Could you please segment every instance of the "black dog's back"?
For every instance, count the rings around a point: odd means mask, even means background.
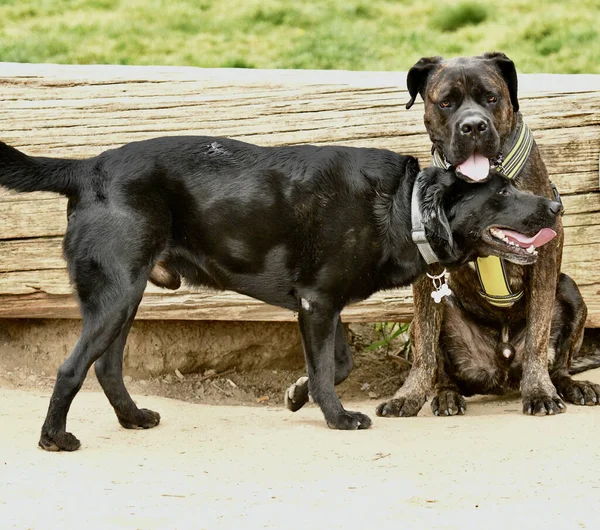
[[[119,281],[133,282],[135,274],[141,274],[164,286],[179,286],[181,276],[194,284],[234,290],[289,309],[297,309],[297,288],[334,290],[340,308],[348,302],[366,297],[382,286],[386,279],[376,275],[385,253],[379,228],[372,220],[378,199],[388,202],[402,184],[410,187],[419,167],[414,159],[383,150],[329,146],[260,147],[230,139],[192,136],[159,138],[128,144],[83,161],[29,157],[2,143],[0,150],[0,184],[21,191],[47,190],[65,194],[70,198],[65,250],[71,276],[83,303],[97,287],[94,272],[107,270],[111,262],[128,263],[107,276],[119,276]],[[169,281],[161,282],[150,271],[157,262]],[[344,245],[339,245],[339,232],[345,233]],[[363,257],[363,263],[352,263],[358,255]]]
[[[381,239],[372,221],[373,205],[378,193],[388,196],[396,192],[411,159],[413,177],[418,169],[415,160],[389,152],[355,148],[303,146],[263,148],[229,139],[198,137],[156,139],[141,145],[125,146],[117,158],[115,152],[107,153],[104,167],[110,174],[133,175],[114,187],[124,186],[122,196],[139,203],[130,204],[136,212],[146,211],[149,218],[156,219],[152,224],[169,228],[167,237],[162,234],[162,249],[157,259],[171,274],[180,275],[191,283],[235,290],[275,305],[297,309],[297,287],[331,290],[334,282],[339,290],[335,295],[341,308],[348,300],[367,297],[378,287],[373,274],[382,255]],[[357,256],[370,256],[369,262],[343,267]],[[339,231],[347,232],[346,245],[339,246]],[[139,204],[140,200],[150,201],[147,205]]]

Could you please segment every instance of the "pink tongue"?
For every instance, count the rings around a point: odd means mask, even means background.
[[[488,176],[490,168],[490,164],[488,159],[480,154],[474,152],[466,161],[456,167],[457,171],[474,181],[480,181],[486,179]]]
[[[557,235],[555,231],[545,227],[532,237],[527,237],[519,232],[503,229],[501,230],[505,236],[514,243],[524,248],[526,248],[532,245],[537,248],[545,244],[551,240]]]

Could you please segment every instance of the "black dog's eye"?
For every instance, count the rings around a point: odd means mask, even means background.
[[[496,96],[492,95],[488,95],[487,97],[487,101],[490,103],[495,103],[499,100],[498,99]]]
[[[442,108],[446,109],[451,107],[451,102],[447,100],[444,100],[438,104]]]
[[[509,188],[501,188],[497,193],[497,195],[504,196],[508,196],[512,193],[511,192]]]

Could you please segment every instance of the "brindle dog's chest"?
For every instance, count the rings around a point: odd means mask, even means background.
[[[458,386],[462,394],[467,396],[475,394],[502,394],[507,391],[517,389],[521,376],[526,322],[523,298],[510,308],[501,308],[490,304],[480,294],[480,284],[474,266],[468,265],[450,274],[449,284],[454,294],[445,305],[440,340],[440,345],[446,360],[446,371]],[[505,263],[505,270],[511,290],[517,292],[523,289],[527,272],[525,268],[511,263]],[[505,338],[508,331],[508,342],[515,351],[514,358],[506,359],[502,354],[501,344]],[[503,338],[503,326],[506,330]]]
[[[449,283],[450,287],[455,295],[460,297],[459,304],[477,319],[489,320],[497,323],[497,328],[501,329],[503,322],[507,319],[511,318],[511,313],[510,308],[499,308],[489,303],[481,294],[482,287],[473,263],[469,263],[450,274]],[[510,289],[514,293],[522,291],[526,280],[527,271],[525,267],[505,261],[504,268]]]

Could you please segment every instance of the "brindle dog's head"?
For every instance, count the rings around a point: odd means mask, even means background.
[[[431,167],[418,174],[418,192],[422,218],[430,244],[442,264],[446,266],[461,265],[478,257],[494,255],[522,265],[534,264],[538,255],[536,248],[547,243],[557,235],[554,229],[563,209],[561,203],[518,190],[510,180],[493,171],[487,181],[478,185],[473,185],[456,176],[454,171]]]
[[[515,113],[520,109],[517,94],[517,76],[514,64],[504,53],[487,53],[480,56],[444,60],[440,57],[421,58],[410,70],[407,77],[407,84],[411,98],[406,107],[412,106],[419,93],[425,102],[425,124],[431,140],[438,152],[444,155],[449,163],[462,173],[461,164],[471,169],[482,161],[489,165],[485,159],[494,161],[500,153],[502,145],[515,127],[516,122]],[[481,180],[470,175],[466,168],[464,174],[474,180]]]

